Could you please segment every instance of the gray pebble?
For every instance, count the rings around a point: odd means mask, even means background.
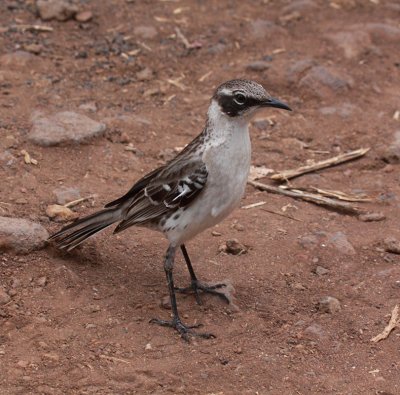
[[[341,309],[341,305],[338,299],[335,298],[330,296],[326,296],[321,299],[318,303],[318,310],[325,313],[329,313],[332,314],[340,311]]]

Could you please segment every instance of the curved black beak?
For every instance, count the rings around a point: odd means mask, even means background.
[[[292,109],[286,104],[277,99],[273,98],[269,98],[261,103],[261,105],[267,107],[271,107],[283,109],[290,111],[292,111]]]

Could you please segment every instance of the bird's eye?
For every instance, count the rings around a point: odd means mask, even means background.
[[[234,101],[238,104],[240,105],[244,105],[246,101],[246,98],[244,94],[240,93],[236,93],[234,97]]]

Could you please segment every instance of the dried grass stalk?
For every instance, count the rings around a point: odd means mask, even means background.
[[[336,156],[332,158],[328,159],[309,165],[304,166],[294,169],[286,170],[271,176],[271,179],[276,180],[283,181],[288,180],[301,175],[311,172],[329,167],[335,166],[344,162],[350,161],[360,157],[366,154],[371,148],[362,148],[352,151]]]

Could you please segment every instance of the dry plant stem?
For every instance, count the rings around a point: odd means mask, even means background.
[[[264,201],[260,201],[262,202],[259,202],[247,205],[240,207],[243,209],[249,209],[261,206],[262,205],[266,204],[266,202]]]
[[[175,30],[177,37],[181,40],[184,45],[186,49],[191,49],[192,47],[188,40],[187,39],[178,27],[176,27]]]
[[[359,214],[360,212],[358,208],[354,206],[347,202],[337,201],[333,199],[327,198],[317,194],[305,192],[295,189],[290,190],[279,187],[268,185],[255,181],[248,181],[249,184],[257,188],[268,192],[280,194],[291,197],[311,202],[316,204],[325,206],[334,209],[344,211],[351,214]]]
[[[370,202],[374,200],[370,198],[366,198],[358,197],[354,195],[350,195],[340,191],[331,190],[323,189],[315,187],[311,187],[309,188],[312,192],[316,192],[324,196],[328,197],[332,197],[341,200],[351,202]],[[303,188],[296,188],[303,191],[307,191],[307,189]]]
[[[69,208],[74,206],[82,202],[90,200],[95,198],[95,195],[89,195],[91,196],[81,198],[67,203],[64,206],[64,207]]]
[[[125,360],[123,359],[110,356],[104,355],[100,355],[100,358],[106,359],[114,362],[121,362],[126,364],[130,364],[130,361]]]
[[[43,25],[26,25],[22,24],[20,25],[14,25],[9,28],[10,29],[14,28],[17,29],[21,30],[23,32],[27,31],[46,32],[52,32],[54,29],[52,27]]]
[[[293,220],[299,222],[303,222],[299,219],[288,215],[271,210],[265,209],[267,208],[262,208],[261,210],[280,216]]]
[[[391,332],[391,331],[397,327],[400,327],[399,311],[399,307],[397,304],[392,311],[390,320],[388,324],[381,333],[371,339],[371,341],[375,343],[387,338]]]
[[[276,180],[283,181],[311,172],[329,167],[331,167],[339,164],[345,162],[358,158],[366,154],[371,148],[360,148],[360,149],[343,154],[337,156],[332,158],[328,159],[309,165],[304,166],[294,169],[286,170],[271,176],[271,179]]]

